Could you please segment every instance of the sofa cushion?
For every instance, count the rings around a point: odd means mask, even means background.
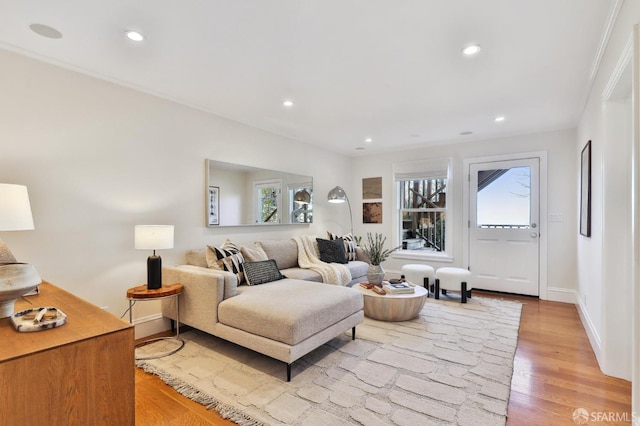
[[[274,259],[276,262],[280,270],[299,266],[298,265],[298,248],[296,242],[292,239],[285,239],[281,240],[264,240],[256,242],[264,251],[266,254],[268,259]]]
[[[327,263],[335,263],[346,264],[347,262],[343,239],[341,238],[334,240],[327,240],[319,238],[316,238],[320,260]]]
[[[185,254],[186,264],[208,268],[206,256],[206,249],[198,249],[196,250],[188,250]]]
[[[243,263],[245,278],[248,285],[257,285],[275,281],[285,278],[279,271],[275,260],[271,259],[255,262],[247,262]]]
[[[365,276],[370,265],[368,263],[361,261],[349,261],[347,265],[353,279]]]
[[[269,258],[261,247],[255,244],[252,247],[248,246],[242,246],[240,249],[245,261],[248,262],[254,262],[268,260]]]
[[[207,263],[209,268],[214,269],[222,270],[234,273],[237,277],[238,285],[244,282],[243,264],[244,260],[239,248],[228,239],[227,239],[221,247],[209,246],[206,252]]]
[[[350,288],[290,279],[282,280],[256,286],[245,286],[238,289],[238,295],[220,303],[218,309],[218,318],[220,323],[254,334],[290,345],[295,345],[351,315],[363,309],[363,296],[361,292]]]
[[[295,279],[310,281],[319,282],[323,283],[322,276],[317,272],[311,269],[295,267],[281,270],[281,273],[288,278]]]

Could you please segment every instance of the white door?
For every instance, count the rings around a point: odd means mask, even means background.
[[[470,196],[469,213],[469,269],[474,277],[473,288],[537,296],[539,293],[539,158],[534,158],[469,164],[469,191]]]

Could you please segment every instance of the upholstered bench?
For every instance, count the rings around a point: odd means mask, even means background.
[[[435,272],[433,267],[427,265],[421,264],[409,264],[402,266],[402,273],[408,282],[418,285],[423,285],[429,292],[429,287],[433,285],[435,280]]]
[[[472,276],[471,272],[465,269],[450,267],[438,268],[435,275],[435,298],[439,300],[440,290],[444,294],[446,294],[447,290],[456,291],[460,291],[461,295],[461,303],[467,303],[467,297],[471,297],[472,284],[471,280]]]

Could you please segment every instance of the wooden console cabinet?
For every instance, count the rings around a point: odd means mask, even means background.
[[[101,309],[45,281],[40,287],[40,294],[16,301],[16,311],[35,307],[57,307],[67,315],[67,323],[57,328],[36,332],[20,333],[15,330],[8,317],[0,320],[0,425],[113,425],[134,426],[135,419],[134,329],[132,325]]]

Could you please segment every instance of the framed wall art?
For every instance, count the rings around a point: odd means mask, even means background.
[[[588,141],[581,153],[581,164],[580,187],[580,234],[587,237],[591,237],[591,141]]]
[[[216,225],[220,225],[219,214],[219,193],[220,189],[216,186],[209,186],[208,214],[208,226]]]
[[[382,177],[374,177],[370,178],[362,178],[362,199],[382,199]]]
[[[364,202],[363,205],[363,223],[373,223],[382,224],[382,202]]]

